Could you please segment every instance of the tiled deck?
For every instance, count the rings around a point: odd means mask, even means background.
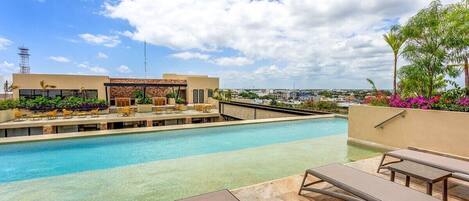
[[[303,201],[332,201],[339,200],[326,196],[308,192],[303,192],[303,196],[299,196],[298,194],[299,187],[303,178],[303,175],[295,175],[289,177],[254,185],[232,190],[233,194],[243,201]],[[449,201],[464,201],[469,200],[469,183],[457,181],[453,179],[449,179]],[[349,163],[347,165],[379,176],[389,180],[389,171],[384,170],[379,174],[376,173],[377,164],[379,164],[380,156],[372,158]],[[424,184],[414,179],[411,179],[411,188],[415,189],[421,192],[425,192]],[[433,196],[437,198],[441,199],[441,190],[442,184],[437,182],[434,187]],[[405,178],[396,173],[396,182],[404,185]],[[342,191],[327,184],[318,184],[317,187],[326,188],[331,188],[336,191]]]
[[[128,117],[124,117],[120,114],[114,113],[106,114],[102,114],[97,117],[92,117],[89,115],[82,117],[75,116],[69,119],[65,119],[61,117],[56,118],[58,119],[48,120],[47,118],[43,118],[40,120],[32,120],[28,119],[23,121],[12,121],[0,123],[0,129],[14,128],[33,127],[37,126],[38,127],[46,125],[54,125],[52,126],[61,125],[94,124],[97,124],[103,122],[125,122],[134,121],[157,120],[162,120],[184,118],[188,117],[191,118],[197,118],[218,117],[219,115],[218,110],[212,110],[208,113],[199,112],[194,110],[189,110],[176,113],[177,112],[144,113],[135,113]]]

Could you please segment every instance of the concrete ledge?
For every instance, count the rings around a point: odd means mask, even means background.
[[[325,115],[304,116],[296,117],[292,117],[269,119],[247,120],[224,122],[207,123],[197,124],[189,124],[168,126],[152,127],[130,128],[125,129],[105,130],[98,131],[80,132],[57,134],[38,135],[32,136],[26,136],[6,138],[0,138],[0,144],[18,143],[38,141],[53,140],[68,139],[73,138],[92,137],[113,135],[132,134],[136,134],[150,132],[167,131],[172,130],[189,129],[202,128],[213,127],[228,126],[248,124],[268,123],[273,122],[290,121],[301,120],[314,119],[331,118],[335,118],[335,115],[331,114]]]

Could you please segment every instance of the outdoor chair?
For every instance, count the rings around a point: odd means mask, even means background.
[[[44,115],[42,113],[38,112],[35,112],[31,114],[27,117],[33,121],[37,121],[41,120]]]
[[[187,110],[187,106],[179,104],[175,106],[176,111],[179,113],[180,113]]]
[[[64,119],[68,119],[72,118],[73,111],[67,110],[68,109],[64,109],[63,108],[62,113]]]
[[[203,104],[194,104],[194,108],[196,111],[203,112]]]
[[[211,109],[212,109],[212,105],[208,104],[204,104],[202,108],[202,112],[205,113],[210,113]]]
[[[132,112],[130,107],[128,106],[120,108],[119,109],[119,113],[124,117],[129,117],[131,115],[131,111]]]
[[[365,172],[340,164],[336,163],[306,170],[298,195],[301,195],[302,191],[308,191],[317,193],[348,201],[405,201],[437,201],[438,199],[431,196],[406,187],[406,186],[395,183]],[[322,182],[326,182],[351,194],[346,194],[323,189],[309,187]],[[306,183],[306,179],[310,175],[320,179],[311,183]]]
[[[159,107],[156,107],[155,110],[155,114],[161,114],[163,112],[163,108]]]
[[[130,106],[131,104],[131,99],[129,98],[115,98],[115,103],[117,107],[123,107]]]
[[[46,113],[48,120],[52,120],[57,119],[57,109],[50,111]]]
[[[14,112],[14,121],[23,121],[24,119],[24,115],[19,109],[15,109]]]
[[[88,114],[88,112],[84,111],[79,111],[75,112],[78,117],[81,118],[86,118]]]
[[[94,109],[90,111],[91,117],[96,117],[94,118],[99,117],[99,108],[95,108],[97,109]]]
[[[399,149],[401,150],[390,151],[383,154],[382,158],[377,170],[378,174],[381,169],[386,169],[387,165],[405,160],[410,161],[424,165],[452,172],[452,177],[458,179],[469,182],[469,160],[453,157],[448,155],[444,155],[422,150],[412,149]],[[397,160],[385,163],[385,157],[389,157],[397,159]]]
[[[152,99],[153,105],[157,106],[161,106],[166,105],[167,100],[166,97],[153,97]]]

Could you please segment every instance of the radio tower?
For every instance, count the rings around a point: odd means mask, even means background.
[[[29,58],[30,54],[29,53],[29,49],[25,47],[20,47],[18,48],[20,52],[18,54],[20,57],[20,63],[19,65],[20,69],[20,73],[23,74],[28,74],[30,73]]]

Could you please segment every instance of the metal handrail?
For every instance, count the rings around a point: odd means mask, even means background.
[[[377,127],[383,128],[386,123],[399,116],[405,117],[404,112],[405,114],[406,110],[403,110],[398,113],[390,117],[378,124],[373,127],[375,128],[379,128]]]

